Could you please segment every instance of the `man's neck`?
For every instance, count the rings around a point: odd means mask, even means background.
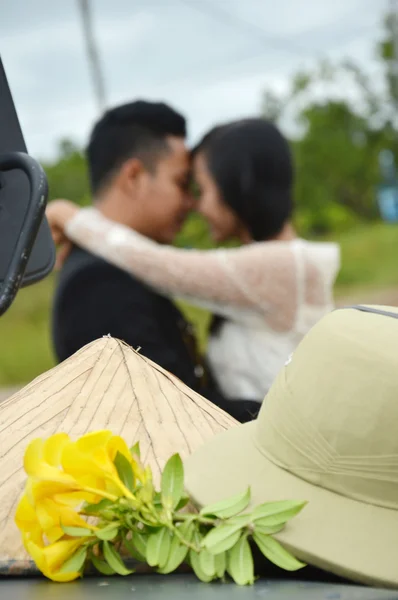
[[[95,208],[106,218],[116,223],[124,225],[144,235],[146,235],[145,229],[138,214],[134,210],[134,204],[130,198],[128,202],[125,198],[120,196],[119,194],[112,191],[108,191],[99,197],[95,202]]]

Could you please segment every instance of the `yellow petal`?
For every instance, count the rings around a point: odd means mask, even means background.
[[[47,564],[44,555],[44,548],[39,546],[35,542],[30,540],[26,540],[26,544],[25,546],[27,551],[34,561],[39,570],[46,575],[47,568]]]
[[[92,452],[91,456],[93,460],[101,470],[101,472],[108,474],[106,475],[116,476],[117,472],[115,467],[113,463],[110,459],[105,447],[103,448],[97,448]]]
[[[77,579],[81,576],[80,572],[61,573],[57,572],[51,572],[46,576],[54,582],[63,583],[71,582]]]
[[[60,509],[60,519],[61,525],[67,526],[88,528],[93,529],[97,529],[86,522],[78,513],[66,506],[62,506]]]
[[[48,578],[57,582],[66,582],[75,580],[80,576],[80,572],[70,573],[59,573],[58,571],[62,566],[74,553],[83,543],[85,539],[61,541],[57,542],[43,549],[33,542],[29,541],[26,543],[28,553],[30,554],[40,571]]]
[[[52,466],[59,467],[61,464],[62,451],[65,446],[70,440],[68,434],[64,433],[55,434],[46,440],[43,447],[43,456],[45,461]]]
[[[78,480],[82,476],[84,477],[88,474],[95,477],[103,478],[106,473],[102,467],[93,459],[94,458],[78,449],[77,444],[71,443],[64,448],[62,456],[62,465],[65,472],[70,476]]]
[[[113,436],[107,441],[106,447],[107,453],[111,462],[113,463],[115,459],[118,452],[124,456],[131,464],[132,458],[129,449],[124,439],[119,436]]]
[[[74,486],[75,482],[72,477],[63,473],[58,469],[48,464],[44,459],[44,442],[41,438],[34,440],[27,447],[24,458],[24,467],[27,474],[41,480],[58,481]]]
[[[98,502],[101,498],[100,496],[90,493],[82,491],[77,491],[79,492],[74,492],[55,494],[53,498],[55,502],[68,506],[72,508],[76,508],[84,502],[91,503],[89,504]]]
[[[34,504],[38,502],[43,498],[52,497],[56,495],[61,495],[67,493],[80,493],[78,492],[71,492],[71,488],[70,484],[65,484],[64,482],[54,481],[36,481],[31,479],[29,482],[28,489],[29,497],[32,503]]]
[[[25,493],[20,500],[17,507],[15,515],[15,521],[17,525],[20,529],[24,529],[28,523],[33,525],[37,524],[37,519],[35,511],[28,499]]]
[[[22,537],[25,547],[28,540],[34,541],[37,545],[43,545],[43,532],[38,521],[36,513],[25,494],[19,501],[15,515],[15,522],[18,528],[22,532]]]
[[[112,437],[112,432],[107,430],[101,430],[99,431],[93,432],[86,434],[77,440],[76,445],[80,451],[86,453],[90,453],[96,448],[100,447],[104,448],[109,439]]]
[[[60,514],[57,506],[54,502],[49,499],[44,498],[43,500],[39,502],[36,506],[36,513],[38,521],[42,529],[45,533],[49,530],[55,526],[60,526]]]
[[[43,536],[41,528],[37,527],[37,528],[31,530],[31,531],[22,533],[22,538],[25,549],[27,550],[27,546],[28,542],[32,542],[34,543],[39,547],[43,547],[45,546],[43,538]]]
[[[28,446],[25,452],[24,459],[24,469],[28,475],[35,475],[43,460],[43,453],[44,441],[40,438],[39,438],[32,441]]]
[[[52,499],[46,498],[37,504],[36,509],[37,519],[44,533],[51,543],[58,540],[65,535],[62,527],[75,527],[92,528],[76,511],[67,506],[59,504]]]
[[[43,553],[49,570],[54,571],[60,569],[64,563],[68,560],[85,541],[85,538],[77,538],[72,540],[62,540],[44,548]]]
[[[47,529],[45,533],[46,543],[52,544],[57,542],[62,539],[65,535],[64,531],[63,530],[59,525],[56,525]]]

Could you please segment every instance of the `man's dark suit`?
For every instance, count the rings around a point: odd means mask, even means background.
[[[231,414],[240,421],[250,421],[258,410],[258,403],[249,401],[229,401],[224,399],[211,380],[204,384],[194,350],[193,338],[190,334],[188,325],[180,312],[170,300],[156,293],[138,280],[121,270],[85,251],[78,248],[74,248],[61,271],[55,297],[53,316],[53,338],[55,351],[59,361],[63,361],[87,344],[107,334],[124,341],[135,349],[140,348],[144,355],[175,375],[191,388]]]

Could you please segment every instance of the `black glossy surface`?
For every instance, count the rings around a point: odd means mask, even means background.
[[[9,265],[14,255],[14,250],[23,225],[24,218],[27,213],[30,191],[28,179],[21,170],[16,169],[0,173],[0,238],[1,242],[0,263],[0,284],[4,279]],[[23,135],[7,80],[3,64],[0,56],[0,155],[16,152],[26,153],[27,151]],[[21,285],[30,284],[40,280],[52,271],[55,259],[55,250],[45,216],[42,221],[33,246],[30,250],[30,255]]]

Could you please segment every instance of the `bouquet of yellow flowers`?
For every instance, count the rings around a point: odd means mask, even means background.
[[[239,585],[253,584],[255,577],[250,541],[254,543],[268,560],[286,570],[295,570],[305,566],[284,549],[273,537],[288,521],[302,510],[306,502],[288,501],[266,503],[246,513],[250,500],[250,489],[230,499],[196,510],[184,490],[184,474],[182,461],[178,454],[171,456],[162,473],[160,492],[155,489],[150,468],[141,463],[139,445],[129,448],[123,439],[109,431],[100,431],[87,434],[73,442],[66,433],[55,434],[47,440],[37,439],[29,444],[24,457],[24,467],[28,477],[26,488],[17,508],[15,521],[22,534],[24,546],[42,573],[53,581],[66,582],[81,577],[89,563],[103,575],[128,575],[133,572],[126,564],[126,557],[146,564],[163,574],[171,573],[187,562],[201,581],[208,582],[229,576]]]

